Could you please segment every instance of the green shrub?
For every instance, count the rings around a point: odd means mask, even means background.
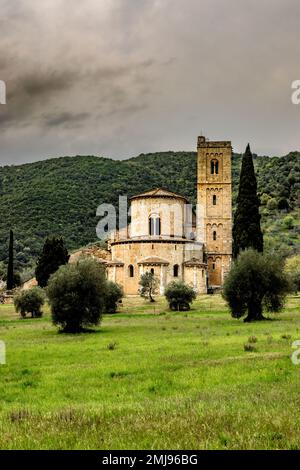
[[[41,309],[44,304],[45,300],[45,293],[41,288],[37,287],[33,287],[32,289],[22,291],[14,297],[14,304],[16,311],[20,313],[23,319],[27,314],[31,314],[31,318],[38,318],[42,316],[42,311]]]
[[[184,311],[190,309],[190,305],[196,298],[196,293],[193,288],[187,285],[180,281],[173,281],[166,287],[165,292],[165,296],[169,304],[170,309],[176,311]]]
[[[261,205],[267,205],[268,201],[272,198],[268,195],[269,194],[263,193],[260,198]]]
[[[81,259],[77,263],[61,266],[50,278],[48,283],[47,292],[51,309],[53,323],[61,327],[64,332],[80,332],[86,327],[99,324],[105,303],[106,286],[105,271],[98,262],[92,259]]]
[[[276,198],[272,198],[268,200],[267,205],[267,209],[272,210],[278,209],[277,208],[278,204]]]
[[[105,313],[116,313],[118,305],[123,297],[124,293],[122,287],[115,283],[107,280],[106,285],[105,297],[104,301],[105,303],[104,309]]]
[[[284,227],[289,230],[293,229],[295,225],[295,219],[290,215],[289,215],[285,217],[284,218],[282,222]]]
[[[256,343],[257,341],[257,337],[253,335],[252,337],[251,335],[248,339],[248,342],[251,343]]]
[[[281,337],[282,339],[289,340],[291,339],[291,335],[287,334],[282,334]]]

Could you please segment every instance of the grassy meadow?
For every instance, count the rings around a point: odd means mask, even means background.
[[[0,449],[300,449],[300,367],[291,363],[292,341],[300,338],[300,297],[290,297],[284,312],[267,321],[249,325],[231,318],[221,296],[200,296],[189,313],[170,313],[162,297],[153,306],[139,298],[126,298],[119,314],[104,315],[102,323],[94,332],[75,335],[62,334],[52,325],[47,308],[43,318],[20,320],[12,305],[0,305],[0,340],[5,341],[7,350],[7,365],[0,365]],[[244,345],[253,335],[255,351],[244,351]]]

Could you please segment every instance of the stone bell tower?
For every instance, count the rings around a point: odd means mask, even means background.
[[[231,169],[232,147],[230,141],[209,141],[203,136],[199,136],[197,147],[197,186],[198,222],[197,239],[204,242],[204,248],[208,265],[208,283],[210,287],[218,287],[222,286],[225,274],[229,271],[232,254],[232,182]]]

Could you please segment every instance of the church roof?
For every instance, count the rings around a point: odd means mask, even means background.
[[[178,198],[183,199],[186,201],[188,200],[183,196],[168,190],[158,187],[160,188],[155,188],[149,191],[135,195],[131,197],[131,200],[141,198],[155,198],[159,197],[166,198],[166,197],[171,198]]]
[[[111,260],[106,262],[107,265],[110,266],[124,266],[124,262],[120,261],[122,260],[114,259],[116,260]]]
[[[145,258],[138,262],[138,265],[169,265],[169,263],[168,261],[158,257],[153,256],[155,257],[149,257]]]
[[[201,261],[197,258],[192,258],[189,260],[184,262],[184,266],[198,266],[203,267],[207,265]]]

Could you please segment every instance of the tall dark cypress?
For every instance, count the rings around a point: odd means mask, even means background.
[[[14,231],[10,230],[9,249],[8,269],[7,270],[7,290],[9,290],[13,289],[14,285],[14,237],[13,232]]]
[[[68,251],[64,245],[64,240],[60,237],[48,237],[45,242],[43,248],[42,252],[38,259],[36,268],[35,273],[37,282],[40,287],[46,287],[51,274],[57,271],[60,266],[68,263],[69,257]]]
[[[241,250],[252,247],[259,252],[263,252],[263,237],[260,225],[260,216],[259,211],[260,201],[257,192],[257,183],[254,168],[252,155],[249,143],[243,156],[240,177],[236,211],[234,216],[233,233],[233,257],[236,258]]]

